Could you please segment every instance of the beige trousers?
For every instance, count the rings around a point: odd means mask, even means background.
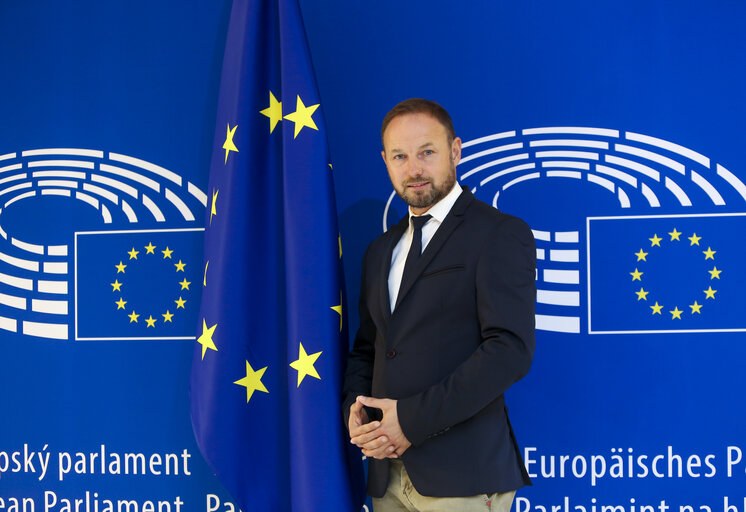
[[[515,495],[515,491],[511,491],[489,495],[484,494],[475,496],[447,498],[421,496],[413,486],[401,460],[392,460],[387,491],[383,497],[372,499],[374,512],[509,512]]]

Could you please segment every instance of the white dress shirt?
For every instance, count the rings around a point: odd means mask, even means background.
[[[391,311],[393,312],[396,303],[406,261],[412,242],[414,229],[411,220],[414,215],[409,207],[409,225],[393,250],[390,270],[388,278],[388,283]],[[456,182],[450,192],[442,199],[430,208],[424,215],[432,215],[422,228],[422,252],[426,247],[462,192],[460,185]]]

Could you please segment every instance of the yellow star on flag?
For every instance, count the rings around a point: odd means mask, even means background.
[[[135,313],[134,309],[133,312],[129,315],[128,316],[130,319],[130,323],[134,322],[137,323],[140,315]]]
[[[688,306],[692,309],[691,314],[698,313],[696,314],[701,314],[700,311],[702,307],[702,305],[699,305],[696,300],[695,300],[694,304]]]
[[[636,293],[638,297],[638,301],[641,300],[647,300],[647,294],[649,294],[649,291],[645,291],[641,286],[641,289],[638,291],[634,293]]]
[[[113,288],[112,292],[113,291],[121,291],[121,287],[123,283],[119,283],[116,279],[114,283],[110,283]]]
[[[117,310],[120,309],[125,309],[125,307],[124,307],[127,302],[128,301],[125,301],[120,297],[119,301],[117,301],[114,303],[118,305]]]
[[[641,276],[645,273],[639,272],[637,268],[635,268],[635,271],[629,274],[632,276],[632,280],[634,281],[636,280],[641,281]]]
[[[714,253],[715,255],[717,251],[713,251],[709,245],[707,251],[703,251],[703,254],[705,254],[705,260],[709,259],[713,259],[714,261]]]
[[[694,234],[690,237],[687,238],[690,240],[690,246],[697,245],[699,245],[699,240],[702,239],[695,234],[697,233],[692,233]]]
[[[651,247],[654,246],[659,246],[660,248],[660,241],[663,239],[659,237],[658,238],[657,234],[654,234],[654,237],[649,239],[651,242]]]
[[[680,309],[679,311],[676,305],[675,308],[676,309],[669,311],[672,315],[672,319],[681,319],[681,315],[682,311]]]
[[[152,245],[152,242],[149,242],[148,246],[144,246],[144,247],[146,250],[146,254],[154,254],[154,249],[157,247]]]
[[[239,380],[233,383],[246,388],[247,396],[247,402],[248,404],[255,390],[267,393],[269,392],[261,381],[261,380],[267,368],[267,366],[255,372],[247,360],[246,361],[246,376]]]
[[[208,265],[209,265],[209,261],[210,260],[206,261],[204,270],[203,279],[203,287],[206,287],[207,285],[206,281]]]
[[[638,257],[637,261],[646,261],[646,257],[648,254],[649,253],[645,253],[641,248],[640,251],[637,253],[634,254]]]
[[[717,291],[718,290],[713,290],[711,286],[707,288],[709,289],[707,290],[703,290],[703,291],[706,295],[706,299],[712,298],[713,299],[715,298],[715,294]]]
[[[298,388],[306,375],[320,379],[321,378],[313,365],[322,353],[321,351],[310,355],[307,354],[301,342],[299,345],[299,359],[291,363],[289,366],[298,371],[297,384]]]
[[[147,324],[147,327],[155,327],[155,325],[156,319],[153,319],[151,314],[148,319],[145,320]]]
[[[170,250],[167,246],[166,249],[162,251],[161,251],[164,255],[164,259],[168,258],[171,259],[171,255],[173,252],[173,250]]]
[[[272,133],[276,126],[282,119],[282,103],[277,100],[271,91],[269,93],[269,107],[266,108],[260,111],[261,114],[269,118],[270,124],[270,133]]]
[[[197,341],[202,347],[202,355],[201,359],[204,360],[207,349],[218,351],[214,342],[212,338],[214,332],[217,326],[217,323],[208,328],[205,320],[203,317],[203,327],[202,334],[198,337]]]
[[[671,237],[671,241],[675,240],[680,241],[680,238],[679,238],[682,233],[677,231],[675,227],[673,231],[668,233]]]
[[[713,268],[713,269],[708,271],[711,275],[711,279],[720,279],[720,273],[722,273],[722,270],[718,270],[715,265]]]
[[[161,314],[164,318],[164,323],[167,322],[171,322],[172,324],[172,320],[173,314],[170,313],[168,309],[165,314]]]
[[[188,291],[189,289],[189,284],[190,286],[191,282],[187,281],[185,277],[182,281],[178,283],[181,285],[181,290],[187,289]]]
[[[183,272],[186,264],[179,260],[179,262],[175,264],[176,270],[178,273],[179,271]]]
[[[343,318],[342,297],[342,290],[340,290],[340,304],[335,306],[331,306],[331,309],[338,313],[340,317],[340,332],[342,331],[343,323]]]
[[[117,265],[114,266],[117,268],[117,273],[125,273],[125,269],[127,265],[123,264],[120,260],[120,263]]]
[[[339,257],[341,260],[342,254],[342,248],[341,239],[341,235],[338,236],[339,253]]]
[[[652,314],[661,314],[661,309],[662,311],[663,306],[658,304],[657,300],[655,304],[655,305],[649,307],[653,310]]]
[[[217,199],[219,191],[217,188],[213,190],[211,207],[210,220],[210,225],[211,223],[213,215],[217,215],[216,206]]]
[[[308,127],[315,130],[319,130],[312,118],[313,114],[319,106],[319,104],[313,105],[306,107],[303,103],[299,95],[297,97],[296,111],[283,117],[283,118],[295,123],[294,137],[295,139],[303,127]]]
[[[340,301],[340,305],[333,306],[330,308],[340,315],[340,332],[341,332],[343,325],[343,312],[341,303],[341,299]]]
[[[174,301],[177,305],[177,309],[180,308],[185,309],[184,303],[185,305],[186,301],[187,300],[183,300],[182,297],[179,297],[179,299]]]
[[[136,251],[134,247],[128,253],[130,257],[130,259],[137,259],[137,255],[139,254],[139,251]]]
[[[234,126],[232,130],[229,124],[227,124],[227,130],[226,139],[222,147],[225,151],[225,164],[227,164],[227,159],[230,151],[239,152],[233,141],[233,138],[238,125]]]

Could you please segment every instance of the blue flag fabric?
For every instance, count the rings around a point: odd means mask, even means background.
[[[707,214],[697,215],[644,216],[588,218],[589,332],[594,333],[638,333],[746,331],[746,323],[742,314],[746,305],[742,288],[737,284],[746,281],[746,274],[739,245],[739,236],[746,228],[746,214]]]
[[[214,147],[208,189],[202,299],[190,386],[193,428],[201,452],[243,511],[288,511],[357,510],[348,465],[349,446],[340,411],[341,383],[347,345],[343,330],[341,253],[326,136],[297,0],[237,0],[233,4],[223,63]]]

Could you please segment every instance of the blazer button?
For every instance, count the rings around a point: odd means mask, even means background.
[[[386,354],[387,358],[391,359],[395,357],[397,353],[396,350],[392,349],[389,349]]]

